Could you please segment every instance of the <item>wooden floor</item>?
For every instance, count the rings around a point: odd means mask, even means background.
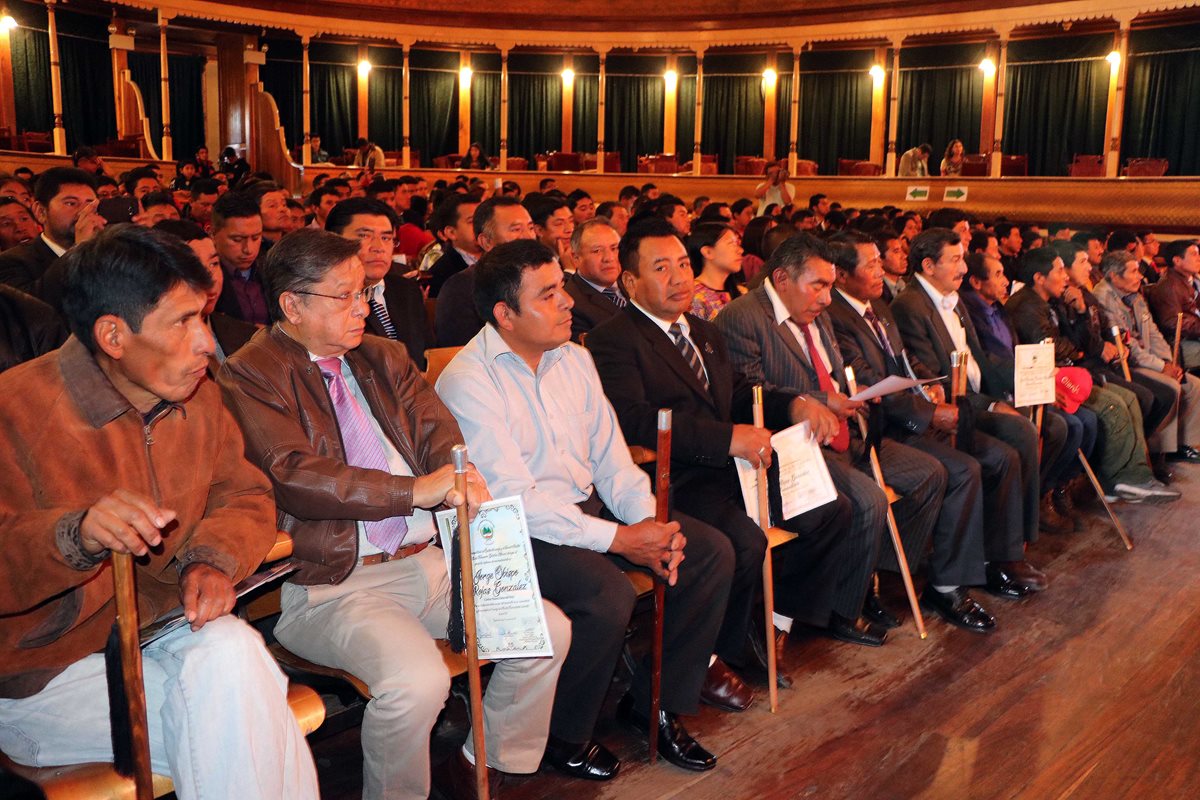
[[[785,664],[796,685],[781,694],[779,714],[770,715],[762,692],[756,706],[741,715],[706,709],[687,724],[700,741],[719,755],[718,769],[704,774],[687,773],[663,762],[652,768],[645,763],[646,744],[612,722],[611,708],[621,687],[615,687],[597,734],[625,762],[617,780],[604,784],[568,780],[553,773],[507,780],[504,800],[680,798],[684,800],[736,800],[743,798],[897,799],[1022,798],[1029,800],[1167,800],[1200,796],[1200,602],[1200,467],[1178,467],[1176,484],[1186,498],[1169,506],[1124,506],[1118,510],[1138,546],[1126,553],[1098,504],[1089,508],[1084,531],[1068,536],[1043,536],[1029,557],[1051,575],[1050,589],[1030,601],[1010,602],[979,595],[998,619],[998,632],[986,637],[950,628],[938,619],[928,619],[929,639],[920,641],[910,620],[878,650],[812,637],[789,642]],[[356,728],[314,744],[326,798],[356,798],[360,791],[360,758]],[[448,738],[464,734],[460,713],[452,713],[437,750],[445,753]],[[887,583],[884,591],[892,609],[906,608],[899,584]]]

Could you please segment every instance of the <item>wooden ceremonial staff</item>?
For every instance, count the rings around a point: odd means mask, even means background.
[[[1104,490],[1084,453],[1078,450],[1078,456],[1083,469],[1119,535],[1127,551],[1132,550],[1134,545],[1128,533],[1113,509],[1105,498]],[[1120,329],[1114,325],[1111,330],[1118,352],[1123,374],[1127,381],[1131,381],[1131,375],[1127,359],[1127,355]]]
[[[1119,327],[1112,326],[1112,333],[1118,352],[1118,356],[1122,369],[1124,378],[1128,382],[1132,381],[1131,373],[1128,362],[1127,353]]]
[[[951,370],[950,381],[950,404],[957,407],[957,399],[965,393],[964,381],[967,375],[967,362],[968,354],[962,351],[955,350],[950,353]],[[951,446],[956,446],[956,433],[950,433]]]
[[[1180,354],[1183,313],[1179,312],[1177,315],[1173,348],[1173,355],[1172,360],[1174,364],[1182,369],[1182,365],[1180,361]]]
[[[455,489],[462,499],[457,511],[462,600],[465,633],[464,637],[468,668],[469,695],[475,767],[477,797],[481,800],[489,800],[489,790],[482,701],[482,690],[478,652],[470,526],[467,499],[468,486],[467,481],[468,448],[460,443],[452,448],[452,458],[455,474]]]
[[[665,581],[654,580],[654,624],[652,648],[649,727],[648,737],[649,761],[652,765],[657,759],[659,724],[661,704],[662,664],[665,602]],[[663,524],[669,522],[669,497],[672,430],[672,411],[668,408],[659,409],[657,421],[656,474],[656,522]]]
[[[768,543],[762,566],[762,573],[765,619],[765,648],[768,671],[769,703],[771,713],[776,713],[778,702],[777,671],[777,656],[775,646],[773,580],[773,568],[770,544],[770,518],[767,467],[762,459],[763,453],[759,453],[761,463],[757,469],[757,494],[759,525]],[[765,428],[763,390],[762,385],[755,385],[752,390],[753,402],[753,422],[755,427],[760,429]]]
[[[118,638],[120,673],[129,719],[130,754],[132,765],[132,777],[135,783],[136,800],[153,800],[153,779],[151,767],[147,715],[139,634],[140,630],[136,593],[133,556],[129,553],[112,552],[112,561],[116,616],[115,626]],[[118,757],[116,763],[119,772],[124,772],[122,759]],[[114,709],[109,711],[116,716],[122,712]]]
[[[897,523],[890,502],[888,502],[886,514],[887,525],[912,613],[921,639],[927,639],[927,633]],[[874,479],[881,491],[888,496],[888,490],[876,449],[872,446],[868,451]],[[850,395],[858,394],[858,389],[853,368],[849,366],[844,368]],[[867,422],[862,415],[855,415],[865,444],[868,440]]]

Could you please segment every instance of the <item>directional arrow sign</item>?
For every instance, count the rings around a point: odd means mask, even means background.
[[[906,201],[928,201],[930,193],[930,186],[910,186],[907,188]]]
[[[968,186],[949,186],[944,189],[943,201],[952,202],[965,202],[968,196]]]

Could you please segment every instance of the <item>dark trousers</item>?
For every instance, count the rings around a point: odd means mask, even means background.
[[[1064,477],[1068,469],[1079,464],[1077,452],[1082,448],[1085,431],[1085,424],[1078,416],[1067,414],[1055,406],[1051,405],[1044,410],[1042,428],[1043,448],[1041,462],[1040,491],[1043,495],[1065,482]],[[1046,442],[1055,437],[1060,438],[1062,442],[1055,457],[1051,458],[1046,450]],[[1095,415],[1088,410],[1081,407],[1077,411],[1082,415],[1090,415],[1092,428],[1092,440],[1094,443],[1096,422]]]
[[[1168,422],[1177,403],[1177,394],[1170,386],[1159,381],[1153,381],[1134,371],[1132,381],[1109,378],[1111,382],[1128,389],[1136,394],[1143,413],[1144,429],[1148,440]]]
[[[977,418],[974,456],[982,469],[981,477],[985,487],[984,500],[985,557],[989,561],[1018,561],[1024,558],[1024,543],[1037,540],[1040,495],[1038,439],[1035,427],[1026,417],[982,411]],[[1064,436],[1055,441],[1046,438],[1043,451],[1048,457],[1056,457],[1062,447]]]
[[[575,547],[552,544],[535,538],[532,547],[542,596],[559,607],[572,621],[572,643],[559,677],[550,728],[551,734],[567,742],[589,742],[614,673],[636,597],[623,569],[642,569],[619,557]],[[687,541],[676,585],[665,589],[663,650],[662,709],[679,714],[695,714],[716,636],[723,620],[733,571],[734,557],[726,538],[708,525],[682,514],[674,514]],[[631,687],[637,705],[645,713],[649,707],[650,666],[648,657],[636,668]],[[597,501],[603,517],[613,519]]]

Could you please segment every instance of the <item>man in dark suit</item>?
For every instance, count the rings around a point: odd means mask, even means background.
[[[717,317],[714,323],[723,335],[735,368],[752,383],[761,383],[765,389],[801,392],[809,412],[837,418],[838,424],[863,406],[850,400],[842,359],[828,315],[821,313],[829,306],[834,279],[833,250],[809,234],[796,234],[779,246],[764,266],[768,277],[760,286],[729,304]],[[916,563],[922,558],[946,487],[947,473],[934,459],[890,441],[880,452],[891,484],[904,497],[895,508],[906,538],[907,557]],[[882,520],[888,501],[884,491],[854,463],[862,464],[862,443],[851,441],[849,423],[844,437],[823,451],[835,487],[853,503],[855,520]],[[899,620],[887,613],[872,590],[864,603],[863,616],[885,627],[898,627]]]
[[[1025,560],[1024,544],[1036,540],[1039,524],[1039,493],[1038,434],[1031,422],[1005,401],[984,392],[982,365],[987,359],[969,316],[960,307],[957,291],[966,272],[963,246],[957,233],[935,227],[916,236],[910,245],[909,262],[913,279],[890,306],[910,356],[940,376],[951,376],[950,354],[955,350],[969,352],[967,402],[975,417],[971,455],[980,463],[985,488],[985,545],[989,589],[1002,597],[1017,598],[1045,588],[1046,576]]]
[[[957,429],[958,411],[946,403],[941,385],[932,385],[928,389],[891,394],[881,399],[884,438],[880,454],[884,474],[889,483],[895,482],[895,443],[902,443],[904,453],[917,452],[940,463],[948,473],[947,487],[937,517],[927,575],[929,580],[924,602],[950,623],[973,630],[987,631],[993,629],[992,617],[969,595],[967,587],[986,582],[983,514],[984,504],[980,467],[974,458],[951,447],[945,439]],[[890,376],[928,378],[936,377],[923,364],[909,357],[888,304],[882,300],[884,272],[878,247],[869,237],[849,231],[834,238],[842,249],[837,255],[837,287],[828,311],[842,355],[853,369],[860,387],[870,386]]]
[[[365,319],[367,333],[403,342],[408,348],[410,356],[422,371],[426,368],[425,353],[428,327],[425,314],[423,294],[417,282],[392,272],[395,235],[398,220],[393,210],[381,201],[364,198],[350,198],[335,205],[326,220],[326,230],[361,243],[359,257],[364,265],[370,312]]]
[[[446,281],[437,299],[435,310],[435,338],[438,347],[463,347],[482,329],[484,324],[476,309],[474,299],[475,271],[473,266],[455,274]],[[534,225],[526,208],[515,197],[495,196],[479,204],[473,214],[473,227],[480,252],[486,252],[500,244],[518,239],[535,239]]]
[[[617,279],[621,270],[619,256],[620,236],[607,219],[595,218],[578,225],[572,234],[571,245],[578,271],[565,279],[565,289],[575,302],[572,312],[572,340],[579,342],[582,336],[601,323],[615,316],[628,302],[617,286]]]
[[[82,170],[69,167],[54,167],[41,174],[35,186],[32,211],[44,230],[38,238],[0,253],[0,282],[42,299],[41,281],[51,264],[76,244],[90,239],[106,225],[105,219],[95,212],[96,198],[94,178]]]
[[[442,256],[430,267],[429,297],[437,298],[447,280],[475,263],[481,253],[474,231],[473,217],[480,202],[478,196],[451,194],[444,198],[435,210],[431,222],[431,228],[442,243]]]
[[[212,211],[212,236],[224,275],[224,285],[216,306],[217,311],[254,325],[265,326],[270,322],[265,290],[262,279],[262,262],[265,258],[262,217],[256,199],[242,192],[232,191],[220,197]]]
[[[755,467],[770,462],[771,432],[807,419],[821,441],[839,436],[839,422],[831,414],[819,415],[797,390],[781,389],[765,393],[765,430],[750,426],[752,383],[734,369],[721,334],[709,323],[684,312],[691,305],[694,277],[686,251],[669,222],[655,217],[630,226],[621,244],[622,283],[631,302],[622,312],[590,332],[586,342],[629,444],[655,447],[657,409],[673,410],[672,489],[677,509],[708,522],[728,536],[735,551],[735,574],[726,616],[715,653],[730,664],[741,665],[766,545],[764,534],[745,512],[733,457],[742,458]],[[777,613],[826,630],[837,639],[875,646],[883,644],[887,629],[861,619],[861,611],[883,531],[883,507],[876,508],[870,519],[852,519],[850,500],[840,493],[833,501],[781,524],[801,537],[780,549],[780,567],[775,574]],[[773,510],[779,512],[778,480],[772,493]],[[776,620],[786,633],[791,621]]]

